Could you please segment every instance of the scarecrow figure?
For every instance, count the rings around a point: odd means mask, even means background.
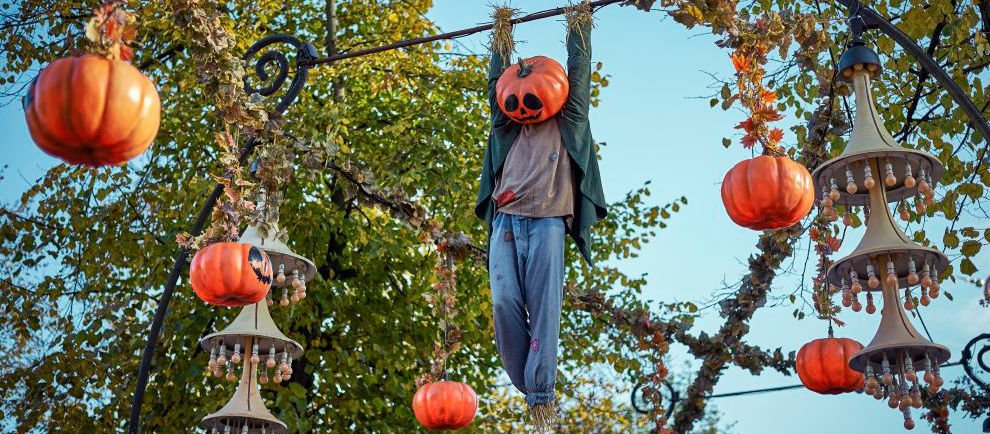
[[[511,8],[496,8],[488,91],[492,121],[475,213],[489,224],[489,274],[493,301],[496,343],[504,367],[513,385],[526,396],[535,427],[540,430],[550,428],[558,417],[554,390],[565,268],[564,262],[565,234],[570,235],[586,261],[590,262],[590,227],[607,215],[595,148],[589,125],[591,56],[590,35],[592,24],[590,4],[584,3],[568,8],[567,72],[554,60],[541,56],[521,60],[507,68],[504,61],[511,52]]]

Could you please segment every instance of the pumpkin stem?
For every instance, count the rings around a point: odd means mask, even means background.
[[[830,338],[834,338],[834,335],[832,318],[830,316],[829,320],[828,333],[828,337]]]
[[[532,73],[532,67],[524,62],[526,61],[520,56],[518,59],[519,70],[516,75],[520,78],[523,78],[527,76]]]

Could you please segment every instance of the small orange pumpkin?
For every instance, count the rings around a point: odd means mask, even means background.
[[[424,384],[414,395],[412,406],[416,418],[425,428],[438,430],[459,429],[471,424],[475,416],[478,408],[478,399],[473,389],[465,383],[442,380],[436,382]]]
[[[42,70],[31,85],[23,103],[30,134],[37,145],[45,152],[72,164],[100,166],[121,164],[139,155],[149,147],[159,130],[161,103],[153,83],[135,67],[123,61],[94,55],[58,59]]]
[[[730,218],[738,225],[756,230],[775,229],[788,227],[800,221],[810,211],[814,201],[814,185],[811,175],[805,167],[786,157],[760,156],[737,163],[725,176],[721,188],[722,201]]]
[[[233,242],[214,243],[198,251],[192,261],[190,268],[190,280],[194,291],[198,297],[209,304],[228,307],[241,307],[259,302],[268,294],[272,281],[272,265],[266,253],[260,249],[249,244]]]
[[[523,124],[533,124],[542,122],[554,116],[561,110],[567,99],[569,88],[566,73],[559,62],[544,56],[537,56],[526,59],[520,58],[518,63],[507,68],[496,83],[496,96],[500,108],[511,120]]]
[[[849,361],[853,355],[863,349],[863,345],[853,339],[828,337],[824,339],[816,339],[802,346],[797,355],[796,362],[796,370],[804,386],[810,390],[822,394],[838,394],[850,392],[862,389],[864,385],[864,375],[850,368]]]

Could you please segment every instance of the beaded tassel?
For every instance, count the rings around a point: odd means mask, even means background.
[[[226,378],[229,381],[235,381],[237,378],[234,372],[234,366],[235,366],[229,359],[226,364],[227,371]]]
[[[852,281],[851,285],[850,290],[853,294],[857,294],[862,291],[862,286],[859,279],[857,272],[853,269],[850,273],[851,281]]]
[[[940,284],[937,279],[938,275],[938,271],[933,266],[932,273],[936,278],[931,279],[931,284],[929,290],[929,294],[932,299],[937,298],[939,294],[940,288]]]
[[[854,194],[858,191],[858,187],[854,179],[852,170],[847,166],[845,171],[847,180],[846,191],[850,194]]]
[[[284,264],[279,264],[278,271],[278,273],[276,277],[276,282],[280,284],[284,283],[286,279],[285,273],[285,269]]]
[[[241,345],[240,343],[236,343],[234,347],[233,353],[230,360],[234,364],[240,364],[242,358],[241,353]]]
[[[868,164],[864,166],[864,185],[868,190],[871,189],[875,186],[875,181],[872,172],[871,168]]]
[[[892,164],[888,160],[885,165],[886,176],[885,177],[885,184],[889,187],[893,187],[897,181],[896,177],[893,172],[893,168]]]
[[[886,285],[891,288],[895,288],[896,290],[898,284],[898,280],[896,274],[895,267],[892,259],[888,258],[887,266]]]
[[[299,273],[298,270],[293,270],[292,275],[293,275],[291,283],[293,290],[290,300],[294,303],[299,301],[300,299],[299,293],[301,284],[299,277]]]
[[[885,386],[890,386],[893,382],[893,377],[891,373],[890,363],[889,362],[885,353],[882,363],[882,374],[881,383]]]
[[[932,279],[930,275],[930,268],[927,260],[923,266],[922,277],[920,283],[923,288],[930,288],[932,285]]]
[[[208,370],[212,372],[216,369],[217,363],[217,347],[215,344],[211,349],[210,357],[209,359],[208,366]]]
[[[276,358],[276,352],[274,344],[270,347],[269,355],[268,358],[266,362],[266,367],[269,368],[274,368],[276,365],[275,356]]]
[[[905,371],[904,376],[907,381],[914,383],[918,380],[914,367],[912,358],[908,354],[905,358],[904,365]]]
[[[867,363],[865,374],[866,379],[864,383],[864,393],[869,394],[873,394],[875,389],[879,387],[879,383],[874,374],[873,366]]]
[[[916,181],[912,173],[912,168],[909,160],[905,166],[905,171],[904,186],[908,188],[912,188],[916,186]]]
[[[862,310],[862,306],[859,300],[857,295],[853,295],[852,297],[851,308],[854,312],[858,312]]]
[[[872,264],[868,264],[867,266],[868,282],[868,286],[872,289],[876,289],[879,287],[880,283],[879,279],[876,276],[874,268]]]
[[[842,296],[842,303],[844,307],[849,307],[851,304],[851,292],[846,284],[846,281],[843,277],[840,284],[840,289]]]

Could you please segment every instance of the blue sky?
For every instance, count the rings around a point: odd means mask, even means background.
[[[591,112],[595,139],[607,142],[601,165],[607,198],[614,200],[651,179],[654,200],[665,203],[685,194],[690,201],[640,257],[622,262],[622,267],[631,274],[649,273],[650,281],[644,295],[654,300],[706,302],[724,282],[735,283],[745,271],[745,259],[753,252],[758,233],[734,225],[724,213],[719,194],[721,178],[732,165],[751,154],[737,145],[723,150],[720,139],[734,134],[733,126],[744,117],[740,112],[709,108],[707,97],[712,80],[706,73],[727,77],[732,73],[727,52],[714,46],[712,37],[699,30],[688,30],[656,13],[646,14],[632,9],[612,6],[599,11],[593,36],[594,60],[605,62],[605,72],[611,75],[610,86],[602,90],[602,105]],[[773,434],[843,432],[901,432],[901,414],[861,394],[826,398],[801,389],[789,391],[715,400],[726,421],[736,421],[735,432]],[[0,186],[0,201],[9,205],[56,161],[40,152],[29,138],[18,102],[0,108],[0,131],[4,131],[2,164],[9,165]],[[953,303],[941,297],[922,313],[934,338],[954,350],[952,360],[957,360],[964,344],[978,333],[990,331],[990,316],[976,304],[982,292],[968,283],[943,285],[957,297]],[[806,341],[825,336],[825,323],[811,319],[796,321],[791,315],[791,305],[759,310],[751,324],[750,342],[764,347],[796,350]],[[563,23],[554,19],[520,25],[516,30],[517,50],[522,56],[545,55],[565,60]],[[428,16],[446,31],[472,26],[488,20],[487,0],[437,0]],[[769,372],[757,377],[731,367],[716,387],[716,393],[795,384],[799,380]],[[879,318],[850,312],[841,317],[850,324],[837,333],[868,344]],[[707,310],[694,331],[714,332],[722,322],[715,310]],[[561,1],[516,1],[512,4],[529,13],[561,5]],[[952,415],[951,420],[955,433],[979,432],[980,423]],[[787,294],[798,284],[798,276],[783,276],[775,281],[774,294]],[[486,34],[460,40],[471,50],[483,53]],[[678,367],[690,359],[676,346],[669,366]],[[862,234],[851,230],[849,240],[837,257],[847,255]],[[948,381],[963,375],[961,368],[948,368],[943,372]],[[975,259],[983,274],[990,266],[986,253]],[[794,136],[788,132],[784,142],[794,143]],[[919,421],[918,433],[927,431],[927,426]]]

